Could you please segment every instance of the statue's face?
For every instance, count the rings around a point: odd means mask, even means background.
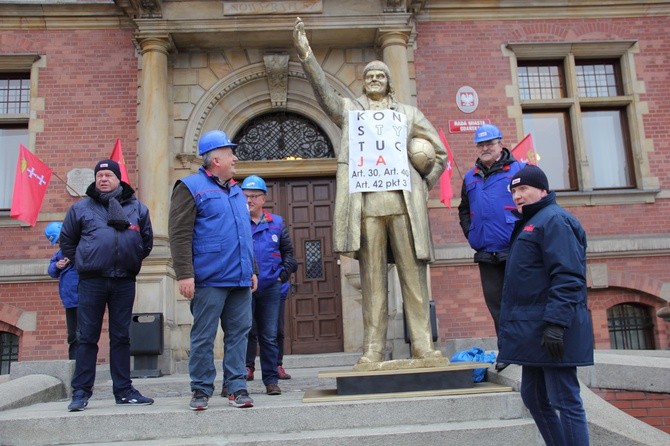
[[[369,70],[366,74],[364,79],[365,85],[365,89],[366,93],[370,96],[378,96],[387,94],[388,84],[388,80],[386,75],[383,71],[379,70]]]

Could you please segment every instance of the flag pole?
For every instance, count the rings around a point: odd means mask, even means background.
[[[66,187],[73,192],[80,198],[84,198],[79,192],[73,189],[65,180],[60,177],[57,173],[53,172],[52,174],[58,179],[65,184]]]

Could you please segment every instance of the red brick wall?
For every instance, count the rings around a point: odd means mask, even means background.
[[[505,145],[510,148],[517,144],[516,125],[506,109],[514,103],[504,89],[512,84],[510,62],[501,49],[507,42],[540,42],[638,40],[640,50],[634,57],[637,80],[643,82],[647,92],[639,97],[648,104],[649,113],[642,115],[645,137],[653,141],[654,151],[648,153],[651,173],[658,178],[663,189],[670,188],[670,138],[666,129],[670,116],[667,100],[670,95],[670,42],[666,39],[667,17],[646,17],[629,19],[507,20],[472,22],[419,22],[415,56],[418,105],[436,127],[441,127],[448,133],[448,121],[456,119],[489,119],[502,129]],[[659,299],[661,283],[670,281],[669,258],[640,257],[588,261],[608,264],[610,288],[602,290],[589,289],[589,303],[596,325],[596,347],[609,348],[605,310],[611,306],[625,302],[638,302],[653,307],[653,313],[665,303]],[[495,335],[492,321],[484,304],[477,266],[432,266],[432,285],[438,313],[441,339]],[[570,207],[569,211],[579,218],[590,238],[601,236],[625,239],[631,235],[668,233],[670,217],[670,200],[658,197],[653,204]],[[477,155],[472,141],[473,133],[446,134],[456,165],[452,178],[452,186],[455,196],[460,196],[462,177],[473,165]],[[437,248],[466,242],[458,223],[457,209],[433,208],[430,213],[434,242]],[[474,113],[464,114],[457,108],[455,99],[457,90],[464,85],[472,86],[478,92],[479,106]],[[670,335],[668,323],[654,317],[657,348],[668,348]],[[436,187],[430,196],[435,199],[440,195]]]
[[[121,138],[131,183],[137,184],[136,138],[137,108],[137,59],[132,42],[132,30],[93,30],[31,31],[3,31],[0,35],[1,54],[41,54],[46,60],[46,66],[38,71],[37,96],[45,99],[45,111],[37,111],[37,118],[44,120],[44,131],[37,134],[34,150],[41,160],[51,167],[55,174],[66,180],[68,171],[74,168],[93,168],[98,160],[110,157],[117,136]],[[53,250],[43,235],[45,222],[38,222],[35,228],[23,228],[3,229],[3,246],[2,259],[49,258]],[[64,213],[77,198],[70,196],[62,182],[53,175],[41,212],[46,213]]]
[[[659,393],[632,391],[613,389],[591,388],[595,393],[616,407],[630,415],[646,423],[670,434],[670,394],[666,393]]]
[[[137,136],[137,59],[132,41],[133,30],[67,30],[47,31],[32,29],[23,31],[3,31],[0,35],[0,54],[39,54],[46,60],[45,67],[38,69],[37,96],[45,99],[45,110],[36,112],[36,117],[44,122],[44,131],[37,134],[34,151],[57,175],[66,180],[68,171],[74,168],[93,168],[98,160],[109,157],[117,137],[121,138],[131,183],[137,184],[136,140]],[[67,334],[64,311],[58,295],[57,281],[48,282],[0,285],[0,320],[10,328],[2,331],[17,332],[11,318],[18,311],[34,311],[37,315],[37,331],[20,332],[20,360],[67,359]],[[35,227],[2,228],[2,260],[23,259],[45,259],[45,265],[55,250],[42,235],[47,222],[38,222]],[[71,204],[78,199],[70,196],[62,182],[53,176],[42,209],[42,213],[65,213]],[[106,322],[100,344],[99,362],[108,362]]]

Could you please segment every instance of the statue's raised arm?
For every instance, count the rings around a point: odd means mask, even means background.
[[[342,126],[342,107],[341,99],[330,85],[326,79],[325,73],[315,58],[311,48],[304,28],[304,24],[301,19],[297,17],[294,25],[293,34],[294,45],[296,49],[304,70],[320,106],[329,116],[336,125]]]
[[[296,49],[301,60],[306,60],[312,53],[304,28],[304,24],[301,19],[297,16],[294,26],[293,35],[294,45]]]

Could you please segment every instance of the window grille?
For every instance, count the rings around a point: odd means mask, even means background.
[[[619,304],[607,310],[608,327],[610,340],[611,349],[624,349],[639,350],[654,349],[653,332],[653,326],[649,311],[646,307],[634,304]]]
[[[19,345],[19,337],[11,333],[5,332],[0,332],[0,375],[10,374],[10,363],[18,361]]]
[[[311,158],[334,158],[334,151],[332,145],[326,135],[319,127],[309,120],[297,114],[288,112],[281,112],[263,115],[256,118],[247,123],[236,136],[233,141],[239,145],[236,149],[236,156],[242,161],[287,159],[292,157],[304,159]]]

